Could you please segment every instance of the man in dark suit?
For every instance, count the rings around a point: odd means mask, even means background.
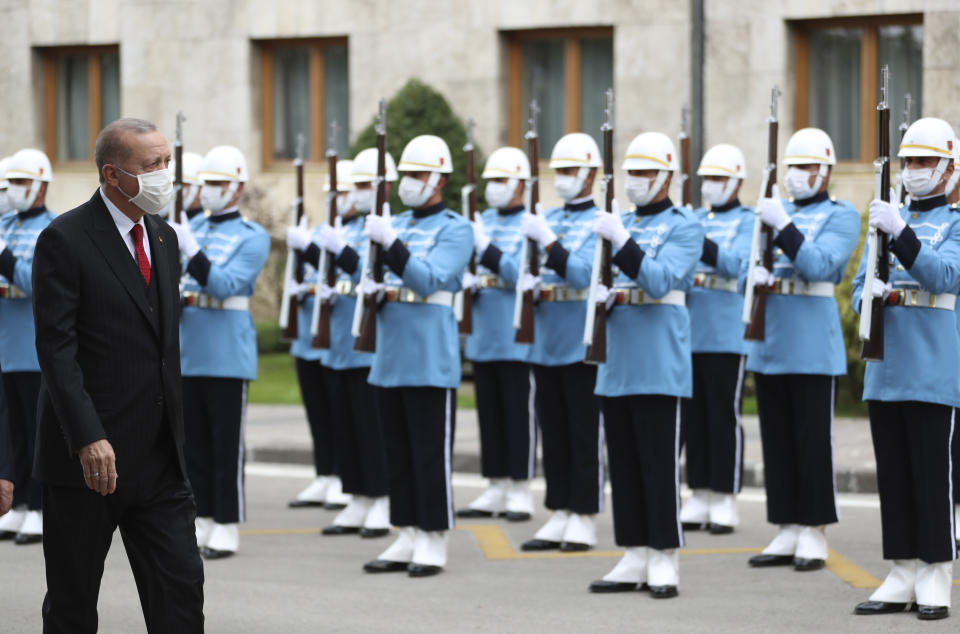
[[[203,569],[194,534],[195,506],[184,463],[179,340],[179,249],[174,231],[156,216],[172,195],[167,142],[151,122],[123,118],[107,126],[96,140],[95,155],[101,186],[89,201],[55,219],[39,236],[34,259],[33,292],[38,356],[42,373],[34,476],[44,484],[44,549],[48,590],[43,604],[44,632],[94,632],[97,628],[97,603],[105,556],[118,526],[135,577],[148,632],[199,632],[203,630]]]

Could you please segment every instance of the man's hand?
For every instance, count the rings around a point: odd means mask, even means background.
[[[392,226],[389,203],[385,202],[383,208],[382,216],[372,215],[368,215],[365,222],[364,233],[370,240],[380,244],[385,248],[389,248],[398,237]]]
[[[897,204],[878,199],[874,199],[869,206],[869,226],[874,227],[886,233],[895,239],[899,237],[902,231],[906,226],[906,222],[902,219]],[[896,199],[891,197],[891,201]]]
[[[782,231],[786,226],[790,224],[791,220],[783,206],[782,202],[779,197],[778,188],[774,184],[772,196],[769,198],[762,198],[759,203],[758,208],[758,212],[762,223],[778,231]]]
[[[308,228],[306,216],[303,216],[297,225],[288,226],[286,237],[287,246],[292,249],[297,250],[306,250],[311,242],[311,235]]]
[[[535,240],[542,248],[546,248],[557,240],[557,235],[552,231],[543,215],[536,215],[525,212],[522,217],[521,224],[521,232],[528,238]]]
[[[92,490],[104,496],[115,492],[118,476],[116,468],[114,451],[110,443],[105,439],[101,439],[80,448],[79,455],[86,485]]]
[[[177,235],[179,246],[182,254],[188,259],[192,258],[201,249],[190,227],[189,220],[185,212],[181,212],[180,221],[171,223],[171,226]]]
[[[594,222],[594,232],[598,235],[612,243],[618,250],[622,248],[630,238],[630,233],[625,229],[620,215],[617,201],[613,199],[610,214],[602,210],[598,210],[595,215]]]
[[[11,509],[13,497],[14,483],[8,480],[0,479],[0,516],[4,515]]]

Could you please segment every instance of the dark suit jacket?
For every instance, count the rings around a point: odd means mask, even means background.
[[[177,460],[184,477],[182,400],[179,349],[179,249],[175,233],[163,220],[147,215],[145,219],[160,306],[149,306],[145,281],[97,190],[88,202],[58,217],[38,236],[33,265],[33,298],[37,348],[42,377],[39,401],[34,476],[43,483],[83,486],[83,474],[77,451],[92,442],[106,437],[114,448],[120,482],[130,482],[142,460],[156,450],[156,438],[145,432],[151,427],[169,429],[175,450],[165,443],[171,460]]]

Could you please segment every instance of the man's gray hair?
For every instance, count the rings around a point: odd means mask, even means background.
[[[156,131],[156,126],[149,121],[137,118],[121,118],[107,125],[99,134],[96,140],[94,154],[95,161],[98,171],[100,183],[104,183],[103,168],[105,164],[121,165],[129,158],[130,149],[123,140],[127,133],[144,134]]]

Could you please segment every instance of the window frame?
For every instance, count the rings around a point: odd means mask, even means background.
[[[106,54],[116,54],[119,60],[120,50],[119,44],[102,45],[48,46],[34,47],[42,61],[43,97],[44,149],[53,164],[62,166],[77,165],[85,165],[94,160],[94,150],[96,139],[103,126],[102,117],[102,80],[101,57]],[[86,56],[88,61],[88,133],[89,139],[87,160],[60,159],[58,155],[57,102],[57,89],[56,66],[58,59],[67,56]]]
[[[506,41],[507,63],[507,112],[508,144],[517,147],[522,147],[526,108],[522,102],[523,86],[523,44],[530,41],[551,39],[564,41],[564,134],[581,131],[581,78],[582,68],[581,39],[607,37],[614,41],[614,26],[602,26],[600,27],[581,27],[529,29],[502,31]]]
[[[859,165],[873,162],[877,154],[876,122],[875,115],[877,98],[879,94],[879,28],[887,26],[924,26],[923,13],[905,13],[876,16],[859,16],[813,19],[788,20],[794,36],[795,76],[794,117],[796,130],[809,126],[809,38],[811,32],[833,28],[856,28],[862,31],[860,62],[860,90],[861,100],[859,112],[859,159],[837,160],[840,165]]]
[[[309,59],[309,96],[311,104],[316,104],[310,110],[310,132],[309,139],[310,155],[305,158],[305,163],[318,165],[325,160],[325,150],[326,132],[325,128],[324,61],[325,49],[337,47],[347,47],[348,77],[350,53],[347,36],[284,38],[255,40],[260,52],[261,162],[264,168],[282,164],[289,165],[289,159],[273,157],[273,76],[274,52],[281,49],[292,48],[307,48]]]

